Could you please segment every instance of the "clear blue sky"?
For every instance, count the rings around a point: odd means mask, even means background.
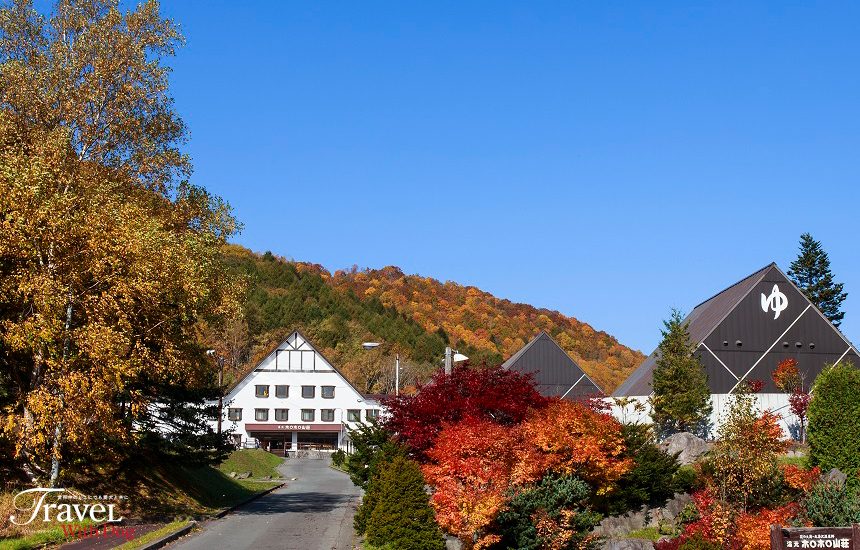
[[[830,252],[834,273],[850,293],[843,329],[849,338],[860,338],[860,261],[858,257],[860,149],[860,3],[651,2],[229,2],[164,0],[163,11],[180,22],[188,42],[173,62],[172,87],[178,109],[189,126],[196,181],[229,200],[246,229],[235,241],[253,249],[322,264],[328,268],[400,266],[404,271],[477,286],[505,298],[560,310],[618,337],[621,342],[649,353],[659,339],[660,322],[673,306],[687,311],[708,296],[774,260],[785,269],[795,254],[799,233],[809,230]]]

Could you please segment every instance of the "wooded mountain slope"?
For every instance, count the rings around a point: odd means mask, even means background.
[[[258,361],[297,327],[363,392],[385,392],[393,390],[394,354],[400,354],[403,367],[403,385],[408,386],[426,380],[433,371],[440,367],[445,345],[449,344],[469,356],[472,364],[496,365],[514,353],[541,330],[546,330],[608,394],[644,359],[642,354],[618,343],[615,338],[558,312],[510,302],[475,288],[413,275],[404,275],[396,266],[375,270],[329,272],[319,265],[288,261],[268,253],[260,255],[235,245],[226,248],[227,261],[237,270],[247,275],[249,284],[245,323],[229,338],[246,342],[245,352],[235,356],[246,367]],[[360,347],[363,341],[377,341],[385,343],[373,352]]]
[[[415,275],[406,275],[397,267],[390,266],[377,270],[337,271],[331,281],[336,288],[351,291],[364,299],[378,299],[385,305],[407,315],[429,332],[443,330],[457,347],[477,350],[479,358],[493,364],[498,364],[518,350],[541,330],[547,331],[601,388],[608,393],[618,386],[644,359],[644,355],[621,344],[613,337],[605,332],[594,330],[591,326],[553,310],[543,309],[498,298],[477,288]]]

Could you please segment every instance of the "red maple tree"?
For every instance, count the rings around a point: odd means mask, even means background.
[[[400,441],[407,444],[415,453],[417,458],[423,459],[425,451],[431,447],[445,423],[452,424],[465,418],[482,419],[501,425],[515,425],[522,421],[530,409],[544,407],[548,401],[536,391],[531,376],[499,367],[484,369],[472,369],[465,367],[455,367],[450,375],[440,371],[414,395],[396,397],[386,401],[387,412],[385,425]]]

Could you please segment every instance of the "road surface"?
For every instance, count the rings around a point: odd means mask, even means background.
[[[296,550],[350,550],[354,548],[353,516],[360,499],[360,493],[345,474],[330,468],[328,457],[321,459],[288,459],[278,469],[287,480],[287,485],[252,502],[220,519],[207,522],[199,532],[170,546],[171,550],[224,550],[263,549]]]

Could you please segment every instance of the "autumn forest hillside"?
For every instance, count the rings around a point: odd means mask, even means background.
[[[234,375],[239,375],[266,354],[295,328],[302,330],[321,350],[361,390],[367,392],[386,392],[393,389],[393,363],[395,354],[400,354],[407,388],[427,379],[434,370],[440,367],[445,345],[449,344],[469,356],[471,365],[497,365],[514,353],[541,330],[546,330],[607,393],[617,387],[644,358],[642,354],[621,344],[612,336],[576,319],[557,312],[498,298],[477,288],[415,275],[407,275],[397,268],[339,271],[332,274],[319,265],[291,261],[266,253],[261,255],[232,244],[226,250],[228,261],[234,269],[246,275],[249,284],[245,321],[230,334],[220,338],[236,348],[225,352],[233,358]],[[360,346],[365,341],[383,342],[379,349],[367,351]]]

